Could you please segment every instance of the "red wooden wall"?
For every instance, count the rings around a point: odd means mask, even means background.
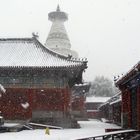
[[[127,127],[129,127],[130,129],[131,125],[131,110],[130,105],[131,107],[130,100],[130,93],[128,89],[124,90],[123,89],[122,96],[122,113],[126,115],[126,119],[125,117],[126,120],[123,120],[127,122],[127,125],[126,123]]]
[[[32,111],[35,110],[56,111],[56,110],[60,111],[67,112],[70,110],[70,92],[68,88],[63,88],[45,89],[34,89],[16,88],[8,88],[7,90],[6,88],[6,93],[3,93],[1,98],[0,99],[0,109],[5,119],[30,119],[32,116]],[[23,104],[29,104],[29,106],[27,107],[23,107],[22,103]]]
[[[137,118],[138,126],[137,126],[140,131],[140,85],[137,90]]]
[[[80,96],[78,97],[73,99],[72,104],[72,110],[79,111],[83,111],[85,108],[85,97],[84,96]]]

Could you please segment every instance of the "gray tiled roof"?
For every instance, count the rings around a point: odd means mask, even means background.
[[[48,68],[55,67],[60,67],[58,68],[65,67],[85,67],[86,69],[86,65],[85,61],[81,61],[71,60],[66,57],[56,53],[43,46],[37,39],[33,37],[34,38],[22,38],[4,39],[0,39],[0,67],[50,67]]]

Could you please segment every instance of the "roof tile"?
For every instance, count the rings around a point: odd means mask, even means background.
[[[85,61],[79,61],[68,59],[68,57],[63,56],[52,51],[45,47],[35,38],[14,38],[12,39],[0,39],[0,67],[50,67],[48,68],[55,67],[67,67],[84,66],[84,64],[86,69]]]

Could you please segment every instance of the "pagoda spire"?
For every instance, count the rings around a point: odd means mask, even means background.
[[[60,7],[58,3],[56,11],[59,12],[60,12]]]

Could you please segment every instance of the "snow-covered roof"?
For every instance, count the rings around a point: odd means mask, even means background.
[[[99,112],[99,110],[85,110],[88,112]]]
[[[76,84],[73,86],[77,86],[79,87],[82,86],[80,87],[85,86],[89,86],[89,83],[85,83],[87,82],[80,84]]]
[[[138,74],[140,70],[140,60],[136,65],[131,68],[126,74],[122,76],[117,79],[116,80],[115,82],[117,86],[121,85],[122,83],[129,80],[130,79],[132,79],[129,77],[133,77],[133,76]]]
[[[63,56],[52,51],[42,45],[37,39],[33,37],[34,38],[22,38],[4,39],[0,39],[0,67],[46,67],[50,68],[55,67],[69,67],[82,66],[86,69],[86,65],[85,61],[76,60],[72,60],[67,57]]]
[[[94,97],[86,97],[86,103],[92,102],[93,103],[94,102],[99,103],[103,103],[110,99],[110,97],[98,97],[92,96]]]
[[[118,103],[122,101],[122,97],[120,91],[119,93],[110,98],[109,102],[111,106],[112,105],[114,105],[112,104]]]
[[[123,100],[122,99],[120,91],[119,93],[115,95],[109,99],[101,105],[100,104],[100,108],[108,104],[112,105],[118,103],[119,103]]]
[[[121,99],[122,98],[118,99],[110,103],[110,105],[112,105],[118,103],[122,101]]]

